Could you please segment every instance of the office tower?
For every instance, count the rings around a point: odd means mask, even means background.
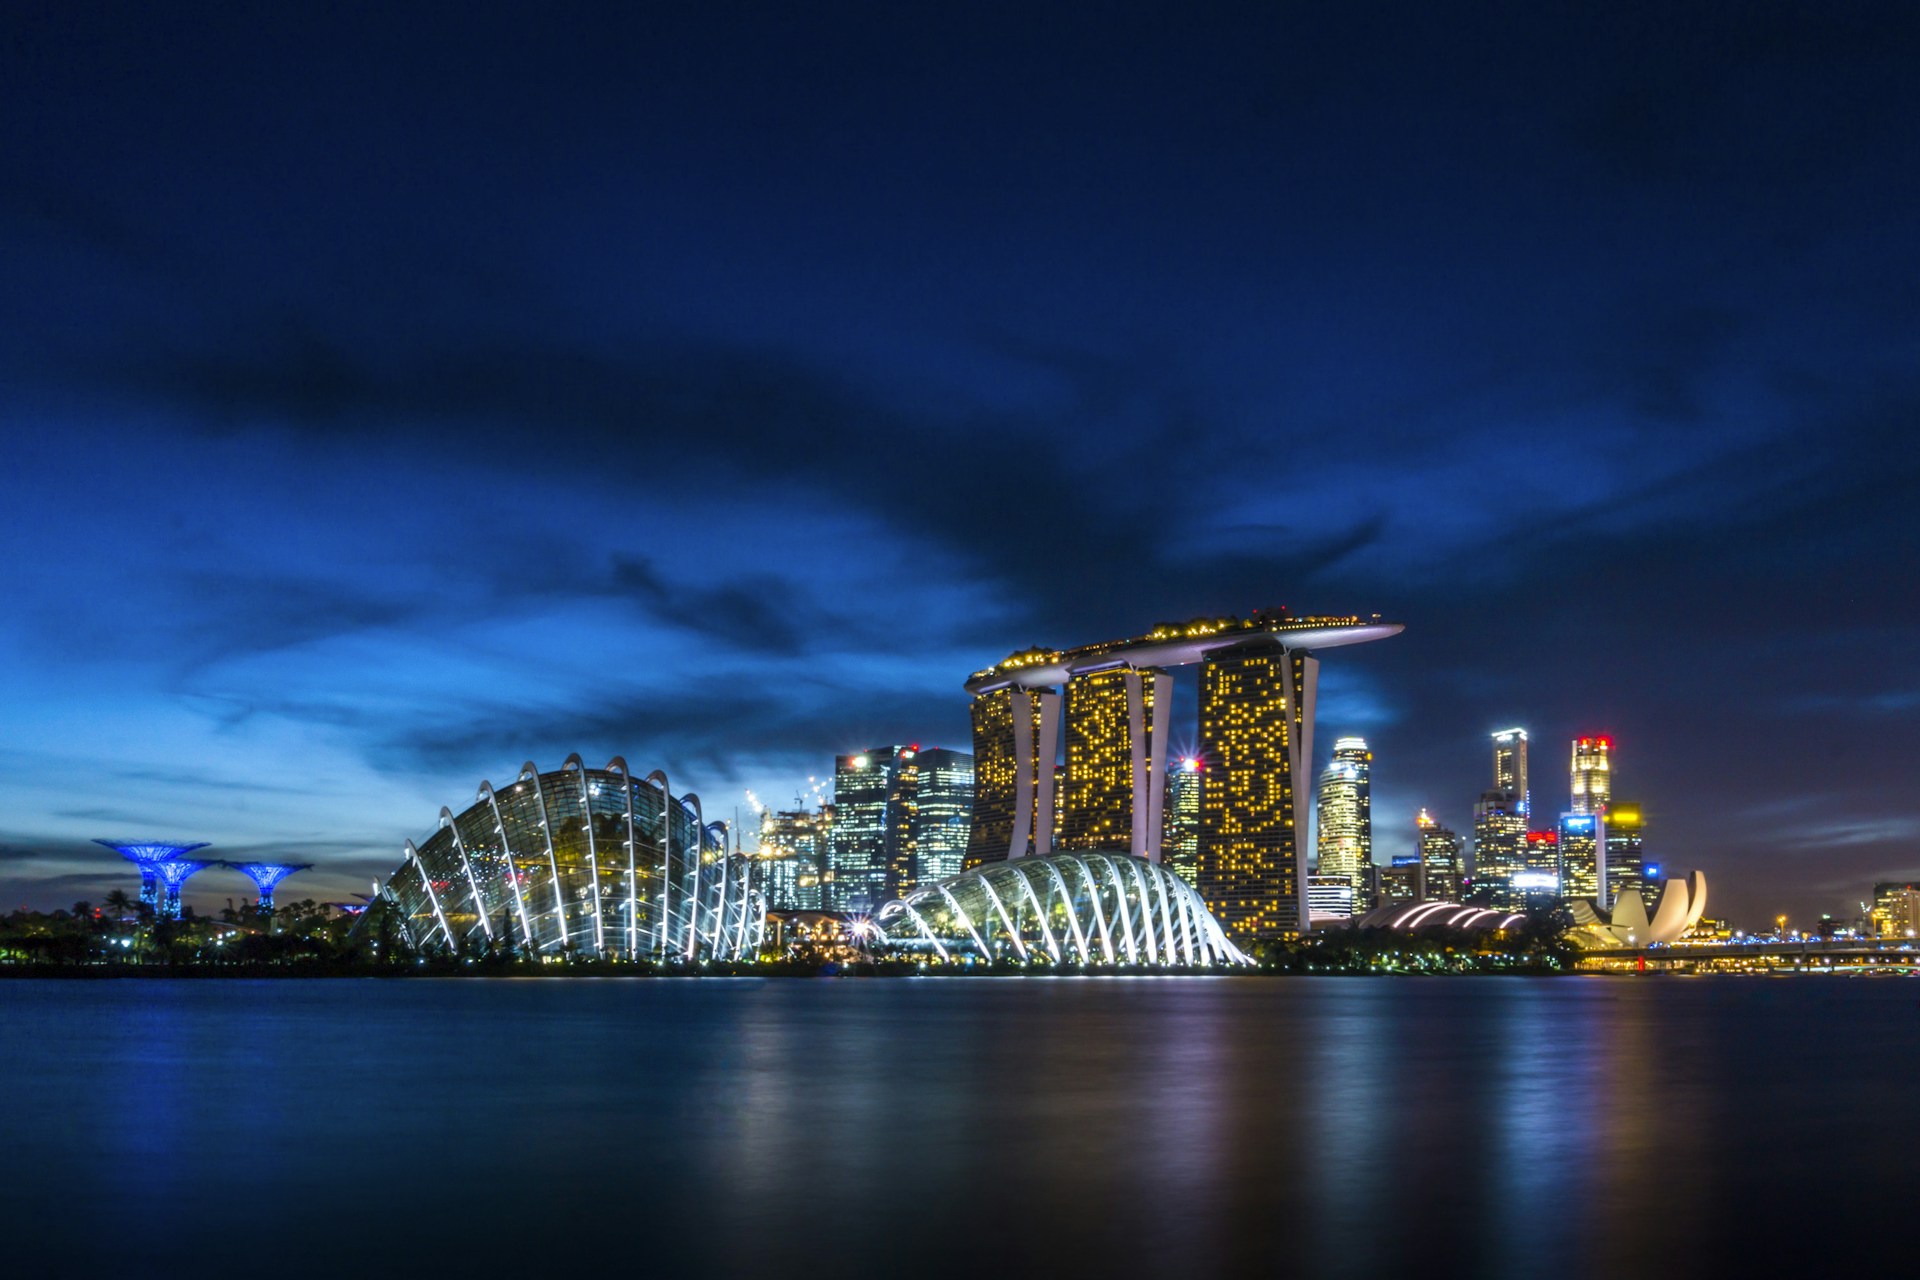
[[[822,910],[824,905],[825,875],[832,820],[832,807],[762,812],[757,857],[771,910]]]
[[[1609,907],[1611,900],[1604,892],[1606,849],[1606,829],[1599,815],[1568,813],[1561,816],[1558,835],[1560,895],[1568,899],[1583,898],[1596,899],[1603,910]]]
[[[903,787],[902,766],[911,764],[913,749],[905,746],[882,746],[865,752],[837,756],[834,789],[835,820],[829,844],[829,879],[824,897],[826,910],[864,913],[873,911],[887,899],[887,883],[911,858],[911,792]]]
[[[1335,740],[1331,762],[1321,775],[1318,786],[1315,833],[1317,873],[1321,876],[1343,877],[1352,884],[1356,902],[1364,901],[1366,886],[1365,871],[1372,865],[1370,787],[1371,753],[1363,737],[1345,737]]]
[[[1380,891],[1380,905],[1388,901],[1417,901],[1427,898],[1423,860],[1417,855],[1395,855],[1390,865],[1379,869]]]
[[[1202,764],[1195,756],[1183,757],[1168,774],[1162,861],[1191,885],[1197,879],[1200,800]]]
[[[1523,904],[1524,892],[1515,886],[1514,878],[1527,870],[1527,821],[1522,801],[1514,790],[1501,788],[1482,792],[1474,811],[1474,881],[1476,896],[1485,891],[1491,904],[1506,909],[1516,909]]]
[[[1027,688],[1006,684],[975,695],[972,704],[974,759],[974,807],[965,862],[967,866],[1049,852],[1055,835],[1055,789],[1061,695],[1052,687]],[[1013,655],[1010,664],[1032,655]]]
[[[1530,813],[1530,794],[1528,776],[1528,737],[1525,729],[1513,728],[1496,732],[1492,735],[1493,749],[1493,790],[1512,793],[1516,797],[1520,812],[1524,817]]]
[[[1624,892],[1645,892],[1645,875],[1642,814],[1639,805],[1613,801],[1602,816],[1608,903],[1617,902]],[[1657,901],[1657,896],[1646,901]]]
[[[1585,736],[1574,740],[1572,748],[1570,812],[1577,815],[1604,813],[1611,796],[1611,739],[1604,736]]]
[[[916,775],[912,841],[914,856],[912,884],[929,884],[960,873],[969,844],[975,770],[972,756],[940,747],[919,750],[913,760]]]
[[[1065,689],[1065,790],[1063,795],[1060,845],[1062,849],[1126,851],[1141,857],[1157,857],[1162,841],[1166,740],[1165,718],[1170,710],[1172,683],[1169,673],[1151,668],[1119,667],[1075,676]]]
[[[1419,854],[1423,869],[1426,898],[1438,901],[1458,901],[1461,893],[1463,841],[1456,833],[1441,825],[1423,808],[1417,816]]]
[[[1314,919],[1338,920],[1348,919],[1356,914],[1355,888],[1351,877],[1311,875],[1307,878],[1309,907]]]
[[[1318,661],[1304,652],[1252,646],[1208,652],[1201,663],[1199,729],[1203,761],[1198,888],[1216,918],[1235,939],[1297,935],[1311,927],[1305,901],[1305,851],[1298,837],[1306,806],[1295,802],[1310,769],[1314,698],[1317,690]]]

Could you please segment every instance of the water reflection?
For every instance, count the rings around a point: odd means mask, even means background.
[[[894,1271],[907,1275],[1402,1275],[1427,1271],[1513,1277],[1726,1271],[1828,1255],[1835,1241],[1897,1218],[1920,1102],[1906,1082],[1920,1027],[1899,984],[1470,980],[1065,980],[905,982],[0,983],[0,1121],[8,1140],[9,1260],[61,1269],[78,1239],[138,1238],[144,1274],[186,1274],[244,1244],[284,1274],[336,1274],[344,1259],[375,1250],[394,1266],[531,1275],[588,1266],[666,1275]],[[1832,1184],[1785,1176],[1811,1153],[1848,1173]]]

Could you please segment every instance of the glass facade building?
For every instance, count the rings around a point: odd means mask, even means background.
[[[1346,737],[1335,740],[1331,762],[1321,775],[1318,783],[1315,830],[1317,875],[1346,879],[1352,888],[1355,902],[1364,900],[1372,861],[1370,779],[1372,755],[1364,738]]]
[[[890,950],[936,963],[1011,962],[1042,966],[1095,966],[1137,965],[1178,968],[1249,964],[1250,960],[1231,943],[1193,888],[1158,864],[1126,854],[1088,851],[995,862],[912,892],[885,905],[875,918]]]
[[[1424,886],[1423,897],[1436,900],[1459,901],[1463,875],[1462,858],[1463,842],[1457,834],[1441,825],[1424,808],[1417,816],[1419,857],[1423,868]]]
[[[1525,895],[1514,883],[1514,878],[1527,870],[1527,820],[1519,793],[1507,788],[1484,791],[1475,806],[1473,887],[1476,898],[1484,894],[1497,907],[1519,907]]]
[[[1523,728],[1513,728],[1492,733],[1493,755],[1493,790],[1513,793],[1523,816],[1530,812],[1530,795],[1528,773],[1528,734]]]
[[[919,750],[914,760],[913,872],[912,885],[946,879],[961,872],[969,845],[975,773],[973,758],[965,753],[941,748]]]
[[[1203,764],[1195,757],[1184,757],[1168,774],[1162,854],[1161,862],[1193,885],[1197,880],[1200,801]]]
[[[408,841],[405,860],[380,889],[380,898],[397,915],[409,945],[418,951],[467,954],[503,949],[529,954],[676,961],[748,958],[757,953],[764,924],[764,898],[753,871],[755,860],[728,853],[724,824],[705,824],[698,796],[672,797],[662,771],[636,780],[618,757],[604,769],[588,769],[575,754],[557,771],[541,773],[529,761],[505,787],[481,782],[476,802],[457,815],[442,808],[439,829],[418,847]]]
[[[971,708],[973,747],[973,801],[965,866],[1050,851],[1056,831],[1056,772],[1061,696],[1057,690],[1005,684],[974,695]],[[1049,651],[1036,651],[1035,661],[1059,657]],[[1013,655],[1007,662],[1017,663],[1024,655]]]
[[[1600,900],[1603,908],[1609,904],[1601,892],[1606,860],[1606,828],[1598,815],[1590,813],[1568,813],[1561,816],[1558,834],[1560,896],[1568,899],[1587,898]]]
[[[823,910],[829,844],[832,825],[832,807],[826,806],[816,810],[766,811],[762,813],[757,856],[762,868],[763,882],[770,909],[788,911]]]
[[[1649,902],[1648,892],[1657,893],[1659,887],[1647,885],[1643,840],[1644,824],[1641,808],[1636,804],[1613,802],[1603,816],[1606,892],[1606,905],[1617,902],[1623,893],[1640,893]]]
[[[1611,798],[1611,739],[1604,736],[1584,736],[1574,740],[1572,747],[1570,786],[1571,797],[1570,812],[1577,815],[1604,813]]]

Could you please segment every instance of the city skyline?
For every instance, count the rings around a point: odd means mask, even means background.
[[[1490,731],[1528,723],[1538,824],[1564,739],[1600,731],[1629,744],[1650,846],[1708,874],[1737,918],[1842,911],[1872,885],[1920,876],[1906,762],[1920,754],[1908,568],[1920,554],[1915,214],[1916,33],[1869,11],[1614,6],[1578,21],[1525,9],[1485,24],[1415,5],[1374,11],[1062,15],[1018,24],[876,6],[736,23],[706,12],[561,15],[527,27],[478,5],[454,30],[424,14],[49,12],[0,48],[11,162],[0,204],[0,412],[12,449],[1,481],[0,907],[96,901],[127,874],[93,838],[208,840],[233,860],[313,863],[287,891],[338,900],[386,872],[446,798],[528,760],[643,758],[696,785],[722,818],[871,743],[968,743],[968,707],[951,682],[1021,645],[1264,606],[1384,612],[1411,632],[1362,663],[1329,664],[1318,701],[1321,736],[1364,735],[1376,753],[1377,861],[1402,850],[1421,804],[1466,833]],[[1175,723],[1194,702],[1194,681],[1174,678]]]

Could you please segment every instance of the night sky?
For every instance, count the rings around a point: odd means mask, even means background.
[[[728,816],[747,788],[784,804],[840,752],[897,740],[968,747],[966,674],[1032,643],[1079,644],[1190,617],[1274,605],[1405,621],[1400,638],[1324,655],[1318,750],[1355,731],[1376,748],[1376,856],[1409,851],[1420,805],[1463,832],[1490,772],[1488,732],[1517,723],[1533,732],[1535,812],[1564,808],[1569,737],[1594,730],[1617,739],[1616,794],[1644,805],[1650,858],[1709,874],[1715,915],[1850,914],[1875,880],[1920,875],[1920,590],[1920,21],[1911,6],[1722,4],[1138,8],[648,5],[506,17],[334,5],[326,19],[184,6],[176,13],[16,2],[0,20],[0,534],[0,905],[60,906],[132,880],[91,837],[162,835],[321,864],[282,895],[340,897],[387,871],[484,777],[621,753]],[[188,898],[215,907],[245,882],[206,873]]]

